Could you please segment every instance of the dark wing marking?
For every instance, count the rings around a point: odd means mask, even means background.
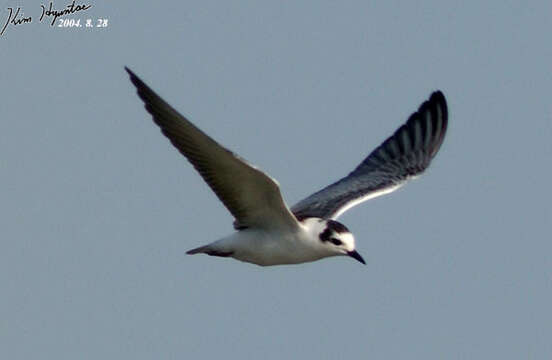
[[[446,133],[448,118],[448,112],[445,98],[441,91],[436,91],[419,108],[396,132],[365,158],[363,162],[347,176],[304,199],[292,207],[292,211],[299,220],[306,217],[336,218],[349,208],[361,202],[393,191],[404,184],[407,180],[420,174],[427,168],[443,142]]]
[[[160,127],[162,132],[172,143],[191,163],[235,218],[235,227],[240,228],[254,226],[264,228],[282,227],[295,229],[298,225],[297,220],[284,203],[277,182],[267,175],[219,144],[199,129],[162,99],[129,69],[125,67],[130,76],[132,83],[136,86],[138,94],[145,104],[145,108],[153,117],[154,122]]]

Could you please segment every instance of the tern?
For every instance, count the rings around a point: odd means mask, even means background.
[[[290,208],[285,203],[276,180],[221,145],[203,132],[161,98],[127,67],[125,67],[146,109],[164,134],[195,168],[233,216],[235,232],[214,242],[189,250],[187,254],[203,253],[211,256],[228,257],[262,266],[305,263],[333,256],[348,256],[367,264],[355,248],[355,240],[351,232],[336,219],[348,209],[364,201],[392,192],[420,174],[427,168],[443,142],[447,130],[448,114],[446,100],[441,91],[435,91],[395,132],[373,151],[348,175],[302,200]]]

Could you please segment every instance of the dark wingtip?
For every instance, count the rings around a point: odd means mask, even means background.
[[[444,114],[443,113],[443,118],[448,119],[448,111],[446,98],[441,90],[437,90],[432,93],[430,97],[429,102],[434,103],[439,103],[442,107]]]
[[[441,126],[441,133],[439,137],[436,141],[431,155],[432,157],[436,154],[444,140],[447,131],[448,125],[448,120],[449,112],[447,103],[446,99],[444,95],[441,90],[437,90],[430,95],[429,103],[434,105],[434,112],[438,107],[442,113],[441,116],[442,123]]]
[[[125,71],[130,75],[128,76],[132,76],[130,77],[136,76],[132,70],[126,66],[124,66]]]
[[[142,80],[131,70],[126,66],[124,68],[129,75],[131,82],[137,87],[142,87],[143,83],[144,84]]]
[[[430,97],[431,99],[435,98],[435,99],[439,98],[439,99],[444,101],[445,99],[445,97],[442,91],[440,90],[435,90],[431,95]]]

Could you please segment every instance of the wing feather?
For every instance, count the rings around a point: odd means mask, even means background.
[[[171,142],[191,163],[234,217],[236,228],[252,227],[269,228],[277,227],[296,228],[298,224],[296,219],[285,204],[276,181],[235,154],[220,145],[214,140],[199,129],[162,99],[129,69],[125,67],[130,76],[132,83],[136,86],[139,97],[143,100],[146,109],[152,116],[154,121],[160,128],[162,132]]]
[[[351,207],[369,199],[392,192],[401,186],[408,180],[420,174],[427,168],[443,142],[448,124],[448,112],[445,98],[441,91],[436,91],[409,118],[398,130],[371,153],[347,176],[304,199],[292,207],[292,211],[297,218],[314,217],[335,219],[345,211]]]

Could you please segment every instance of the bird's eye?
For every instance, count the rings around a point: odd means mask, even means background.
[[[342,241],[338,239],[334,238],[331,238],[330,240],[334,245],[338,246],[342,245]]]

